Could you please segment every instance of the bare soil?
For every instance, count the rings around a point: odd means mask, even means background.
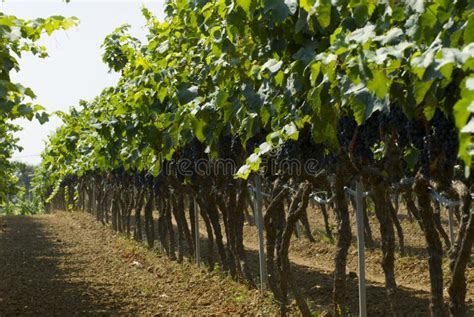
[[[369,316],[393,315],[400,316],[429,316],[430,284],[427,251],[423,233],[416,221],[409,221],[404,206],[400,207],[399,218],[403,229],[405,244],[405,255],[401,256],[397,248],[395,267],[396,280],[398,288],[395,299],[396,312],[392,311],[386,295],[384,273],[381,265],[383,256],[380,245],[380,237],[379,224],[369,206],[369,219],[374,240],[374,248],[365,250],[366,264],[367,308]],[[301,226],[301,233],[299,237],[293,236],[289,254],[293,274],[302,293],[306,298],[311,311],[317,314],[326,315],[333,311],[332,304],[332,297],[334,261],[336,250],[335,242],[328,238],[325,232],[322,214],[317,206],[310,206],[307,211],[310,225],[315,242],[310,242],[306,237]],[[358,261],[356,233],[355,212],[350,208],[353,240],[349,250],[347,268],[348,277],[346,289],[347,311],[350,315],[358,316]],[[255,277],[258,279],[258,236],[256,226],[244,225],[244,242],[246,249],[246,253]],[[471,258],[466,271],[467,289],[466,299],[468,310],[468,316],[474,316],[474,253]],[[444,283],[444,293],[446,308],[448,308],[449,262],[446,249],[443,261]],[[203,256],[206,257],[206,230],[202,219],[200,223],[201,244],[204,249]],[[337,233],[336,222],[332,210],[328,210],[333,233]],[[446,232],[448,229],[446,210],[442,212],[442,222]],[[291,306],[292,311],[298,311],[294,301]],[[395,229],[395,241],[398,248],[398,237]],[[216,251],[213,258],[217,258]]]
[[[329,239],[325,233],[322,214],[317,206],[308,208],[308,215],[312,232],[316,242],[311,242],[303,235],[298,238],[294,236],[291,243],[290,252],[290,259],[292,263],[292,269],[302,292],[306,297],[312,311],[323,313],[331,311],[334,260],[336,252],[335,243]],[[406,255],[402,257],[398,251],[396,255],[395,271],[398,288],[395,307],[397,316],[429,316],[430,285],[427,252],[423,233],[416,221],[410,222],[407,217],[406,210],[402,206],[399,215],[404,234]],[[381,265],[383,257],[380,246],[379,224],[369,208],[369,219],[376,246],[371,250],[365,249],[366,259],[367,307],[369,316],[393,315],[385,293],[384,282],[384,273]],[[351,209],[351,219],[353,239],[349,251],[347,269],[349,278],[347,282],[347,309],[351,315],[358,315],[358,263],[355,216]],[[468,283],[466,299],[469,311],[467,316],[474,316],[474,257],[471,253],[471,259],[466,272],[466,278]],[[258,239],[256,227],[246,225],[244,229],[244,240],[246,247],[255,253],[258,248]],[[444,294],[447,309],[448,305],[449,263],[447,256],[447,249],[443,261],[444,281],[445,286]],[[442,216],[444,228],[447,232],[447,213],[443,211]],[[332,211],[328,210],[331,218],[329,223],[336,224]],[[398,247],[398,238],[395,230],[395,239]],[[333,228],[333,234],[338,230]]]
[[[276,315],[278,310],[269,293],[263,293],[236,282],[211,268],[198,268],[189,262],[179,263],[167,259],[156,250],[150,250],[142,245],[113,232],[109,227],[101,225],[90,214],[57,212],[53,214],[29,217],[0,217],[0,316],[13,315],[110,315],[203,314]],[[319,208],[308,208],[309,221],[316,242],[310,242],[303,236],[293,238],[290,253],[294,275],[313,312],[324,315],[331,311],[334,257],[336,250],[334,243],[324,234],[324,226]],[[429,276],[426,250],[423,234],[416,222],[409,222],[403,207],[400,214],[404,231],[406,256],[396,255],[396,277],[399,288],[396,297],[396,316],[429,316]],[[369,316],[392,315],[385,293],[378,223],[373,214],[369,214],[373,234],[376,245],[373,250],[366,250],[366,264],[368,311]],[[354,236],[348,259],[347,304],[346,310],[352,315],[357,315],[358,308],[356,240]],[[255,277],[258,278],[258,242],[256,228],[246,224],[244,230],[246,252]],[[467,302],[470,316],[474,316],[474,258],[469,264],[466,274],[468,283]],[[201,242],[204,263],[206,255],[205,227],[201,220]],[[445,298],[447,303],[448,261],[446,257],[443,263],[445,275]],[[296,312],[296,306],[293,302],[289,311]],[[355,226],[352,210],[351,219],[355,236]],[[446,216],[443,212],[444,225],[447,231]]]
[[[262,314],[275,315],[277,308],[269,294],[263,294],[256,290],[251,290],[219,273],[210,273],[204,268],[197,268],[194,264],[186,263],[180,264],[169,260],[131,240],[115,234],[108,228],[98,223],[89,214],[57,212],[52,215],[0,217],[0,316],[25,315],[69,316],[74,315],[109,315],[204,314],[230,314],[249,315]]]

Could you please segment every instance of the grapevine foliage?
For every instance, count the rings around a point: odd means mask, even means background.
[[[6,15],[0,12],[0,205],[4,202],[8,194],[12,193],[16,189],[13,174],[13,166],[10,161],[13,152],[18,149],[17,140],[12,134],[20,129],[14,124],[13,120],[23,118],[30,120],[36,119],[42,124],[48,120],[48,115],[42,106],[33,104],[33,101],[36,97],[32,89],[11,81],[10,75],[12,71],[20,71],[18,59],[25,53],[29,52],[42,58],[48,57],[45,47],[35,44],[43,34],[51,35],[55,31],[61,29],[66,30],[77,24],[77,19],[56,16],[45,19],[23,20],[13,16]]]
[[[211,222],[223,266],[232,272],[231,255],[244,260],[243,245],[230,242],[227,246],[233,250],[227,255],[222,239],[219,214],[221,209],[228,242],[241,235],[248,177],[270,162],[294,158],[305,163],[314,158],[329,177],[323,183],[335,193],[335,210],[339,221],[334,292],[335,307],[342,303],[345,260],[351,237],[349,215],[343,189],[354,175],[374,188],[373,199],[381,230],[388,295],[394,292],[394,236],[392,220],[398,224],[396,217],[389,217],[389,187],[407,176],[417,176],[411,189],[415,192],[420,213],[411,205],[425,232],[431,258],[441,260],[442,252],[433,223],[429,191],[431,180],[450,185],[457,164],[464,168],[466,177],[455,176],[469,187],[472,182],[467,176],[472,169],[474,118],[474,8],[471,1],[422,0],[380,1],[350,0],[254,0],[170,0],[165,4],[166,19],[160,22],[148,9],[142,9],[149,32],[144,44],[128,34],[126,24],[105,38],[103,59],[111,69],[121,74],[118,84],[105,90],[98,96],[61,115],[64,123],[50,139],[36,178],[42,185],[39,194],[48,202],[63,193],[71,205],[74,187],[93,203],[102,201],[102,208],[96,208],[97,219],[107,219],[107,196],[112,192],[111,204],[120,204],[122,192],[137,202],[137,222],[143,208],[148,242],[154,246],[153,199],[161,201],[159,227],[172,227],[170,210],[176,211],[177,226],[184,226],[182,198],[188,194],[207,211],[207,230],[212,237]],[[295,176],[281,168],[276,175],[263,175],[276,186],[286,182],[299,188],[285,220],[283,198],[289,187],[281,186],[281,193],[272,193],[282,210],[268,216],[273,221],[294,221],[303,213],[308,201],[310,185],[320,174]],[[234,177],[201,173],[192,166],[177,171],[173,163],[180,159],[205,162],[205,167],[212,167],[218,157],[238,162]],[[443,291],[441,262],[429,261],[433,281],[442,280],[432,290],[432,313],[441,316]],[[285,260],[289,249],[279,248],[279,258]],[[288,248],[292,228],[289,224],[285,242]],[[102,199],[90,199],[97,188]],[[303,314],[308,310],[303,301],[298,301]],[[174,243],[170,241],[168,254],[174,255]],[[143,237],[140,222],[135,237]],[[287,308],[283,297],[282,312]]]
[[[123,73],[118,85],[107,89],[93,101],[86,102],[64,118],[66,123],[51,140],[51,144],[44,155],[44,166],[54,183],[66,174],[80,174],[89,170],[109,170],[122,166],[127,170],[143,170],[158,174],[163,163],[196,139],[205,144],[211,157],[218,157],[221,134],[238,136],[244,145],[256,135],[267,134],[266,141],[257,146],[237,174],[244,178],[259,168],[261,160],[270,150],[289,140],[298,138],[298,131],[309,123],[314,142],[322,144],[331,152],[348,151],[356,123],[360,141],[354,146],[355,156],[371,157],[376,145],[386,146],[378,125],[395,129],[401,153],[421,152],[420,158],[432,160],[432,154],[425,156],[427,139],[432,131],[434,139],[448,131],[450,143],[441,146],[450,153],[446,163],[453,163],[458,155],[468,167],[472,158],[472,99],[474,48],[472,41],[473,9],[467,1],[409,1],[405,2],[325,1],[207,1],[196,2],[180,0],[166,3],[166,21],[160,22],[148,10],[143,9],[149,31],[148,42],[143,44],[127,34],[127,26],[120,27],[104,40],[104,60],[111,69]],[[444,131],[429,126],[443,116],[452,125]]]

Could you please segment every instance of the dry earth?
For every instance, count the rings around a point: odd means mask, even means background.
[[[279,310],[268,293],[263,294],[207,268],[198,268],[188,262],[180,264],[169,260],[157,252],[113,232],[109,227],[103,226],[88,214],[57,212],[53,214],[28,217],[0,217],[0,316],[13,315],[108,315],[203,314],[275,315]],[[290,253],[294,275],[313,312],[324,314],[331,311],[333,267],[335,246],[323,232],[322,216],[317,208],[310,208],[308,212],[311,226],[316,242],[310,242],[305,238],[293,238]],[[399,288],[396,298],[397,316],[429,316],[429,275],[423,235],[417,224],[408,221],[403,210],[400,215],[405,236],[406,256],[402,257],[397,253],[396,275]],[[374,249],[366,251],[368,308],[369,316],[392,315],[385,293],[380,247],[376,245]],[[355,316],[358,310],[357,273],[357,254],[354,240],[349,252],[347,293],[348,311]],[[246,224],[244,231],[247,254],[254,276],[258,277],[257,229]],[[468,283],[467,301],[470,315],[474,316],[474,261],[471,261],[466,272]],[[380,241],[376,218],[371,214],[370,219],[375,241]],[[201,221],[201,242],[204,261],[206,256],[205,228]],[[448,286],[448,260],[444,259],[445,285]],[[296,306],[292,303],[291,311],[296,312]]]
[[[308,213],[311,229],[316,242],[311,242],[303,236],[298,239],[293,237],[290,249],[290,258],[296,278],[313,311],[320,312],[332,311],[331,307],[334,260],[336,252],[335,242],[330,241],[325,233],[322,214],[317,207],[310,207]],[[406,255],[402,257],[398,251],[396,255],[395,266],[396,280],[399,286],[395,304],[397,316],[429,316],[430,285],[428,265],[428,257],[423,233],[417,223],[408,221],[405,210],[402,206],[399,215],[404,234]],[[366,251],[367,307],[369,316],[393,315],[387,300],[384,285],[384,273],[381,265],[383,256],[380,247],[379,225],[373,213],[369,211],[369,218],[375,242],[374,249]],[[356,227],[353,210],[351,210],[351,217],[353,240],[349,252],[347,270],[350,274],[347,286],[347,293],[348,309],[351,314],[358,315],[358,281],[356,273],[358,269],[356,238]],[[474,252],[466,272],[466,278],[468,282],[466,299],[469,311],[467,316],[474,316]],[[258,250],[258,240],[256,228],[246,225],[244,229],[244,235],[245,245],[252,250]],[[446,255],[443,260],[444,281],[445,287],[444,295],[447,306],[448,298],[447,288],[449,284],[449,263]],[[335,220],[330,210],[330,223],[335,224]],[[443,226],[447,230],[447,221],[443,221]],[[447,220],[447,213],[442,213],[443,218]],[[398,247],[398,239],[396,235],[396,243]]]
[[[277,308],[268,294],[263,295],[218,273],[208,273],[206,269],[200,269],[189,263],[180,264],[173,262],[130,240],[113,234],[110,229],[99,224],[89,215],[82,213],[70,213],[58,212],[53,214],[27,217],[0,217],[0,316],[23,315],[48,315],[66,316],[73,315],[117,315],[194,314],[274,314]]]

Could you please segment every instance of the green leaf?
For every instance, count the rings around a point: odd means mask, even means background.
[[[409,170],[414,170],[415,167],[421,153],[420,152],[420,151],[412,147],[406,149],[403,155],[403,158],[406,163]]]
[[[321,66],[321,62],[316,62],[311,65],[311,73],[310,77],[311,85],[315,87],[316,81],[320,72]]]
[[[381,99],[385,98],[390,88],[391,82],[391,80],[386,76],[384,71],[382,70],[372,70],[372,72],[373,78],[367,82],[367,87],[370,91],[375,92],[376,96]]]
[[[246,164],[241,166],[234,177],[234,178],[239,179],[247,180],[251,172],[252,172],[250,166]]]
[[[423,80],[425,73],[430,66],[434,61],[435,54],[432,50],[428,50],[422,54],[418,53],[418,52],[412,55],[411,61],[412,71],[417,75],[420,80]]]
[[[474,42],[474,14],[471,14],[469,17],[467,24],[464,30],[464,44],[466,45],[471,43]]]
[[[271,114],[270,107],[267,105],[263,105],[265,106],[261,107],[260,113],[260,117],[263,125],[265,126],[269,121],[271,118],[272,112]]]
[[[297,0],[265,0],[265,12],[271,11],[275,22],[280,23],[284,21],[288,16],[293,15],[297,11],[298,5]]]
[[[179,101],[182,105],[186,104],[195,99],[198,95],[198,86],[190,86],[186,84],[181,84],[178,88],[177,92]]]
[[[467,124],[466,125],[466,126],[461,129],[461,133],[470,134],[474,134],[474,118],[471,118]]]
[[[12,16],[1,16],[0,19],[0,25],[10,27],[12,27],[16,25],[15,21],[17,19]]]
[[[275,82],[276,86],[281,87],[283,86],[283,83],[285,76],[283,71],[279,71],[274,77]]]
[[[362,4],[355,6],[353,9],[353,15],[356,22],[358,26],[361,26],[367,21],[368,17],[368,10],[367,5],[363,4]]]
[[[223,90],[219,90],[216,96],[216,105],[220,108],[225,106],[229,97],[229,93]]]
[[[330,103],[321,103],[321,95],[323,88],[323,84],[317,87],[312,89],[308,95],[309,101],[312,107],[314,114],[312,117],[313,131],[312,129],[313,138],[316,143],[323,143],[332,148],[337,148],[337,137],[335,124],[336,122],[336,116],[335,109]]]
[[[38,113],[35,116],[37,120],[38,120],[40,124],[44,124],[49,121],[49,115],[45,112],[40,113],[42,114]]]
[[[322,28],[326,28],[330,25],[331,21],[331,8],[332,10],[331,1],[329,0],[317,0],[315,6],[315,12],[314,14]]]
[[[392,42],[396,42],[398,40],[403,36],[403,32],[400,28],[396,27],[394,27],[390,29],[386,34],[377,36],[374,39],[374,40],[380,42],[383,46]]]
[[[425,11],[424,2],[426,1],[422,0],[404,0],[404,1],[408,7],[415,11],[417,13],[422,13]]]
[[[306,12],[310,12],[311,8],[312,8],[316,1],[317,0],[300,0],[300,7],[303,8]]]
[[[251,0],[236,0],[236,3],[239,8],[240,6],[249,18],[250,16],[250,12]]]
[[[420,30],[422,34],[425,38],[428,41],[432,40],[433,37],[435,32],[435,26],[438,20],[438,16],[436,13],[436,5],[430,5],[426,11],[420,16]]]
[[[226,123],[234,117],[241,107],[241,105],[239,101],[235,101],[231,103],[228,103],[223,107],[224,123]]]
[[[258,113],[251,113],[242,121],[241,128],[240,126],[241,133],[245,133],[244,140],[242,141],[246,142],[252,137],[255,135],[256,127],[255,122],[258,117]]]
[[[429,89],[431,88],[433,81],[428,81],[424,82],[416,81],[414,87],[414,91],[416,103],[418,105],[423,101]]]
[[[291,122],[283,127],[282,132],[285,138],[285,139],[298,140],[299,136],[299,132],[296,126],[293,122]]]
[[[262,64],[261,72],[263,72],[266,70],[273,74],[279,71],[282,65],[283,65],[283,61],[279,61],[274,59],[269,59],[263,66]]]
[[[32,99],[36,99],[36,95],[34,93],[31,88],[26,88],[24,93],[26,93],[24,94]]]
[[[75,17],[69,17],[71,18],[67,18],[62,21],[62,26],[63,30],[67,30],[78,25],[79,23],[79,19]]]
[[[42,112],[40,115],[40,113],[36,113],[35,118],[36,116],[36,118],[39,122],[42,125],[49,121],[49,116],[46,112]]]
[[[43,106],[39,105],[35,105],[33,108],[34,111],[36,112],[40,111],[44,111],[45,109]]]
[[[428,101],[423,110],[423,113],[425,117],[428,121],[431,121],[435,114],[437,108],[436,104],[428,103]]]
[[[380,99],[378,97],[376,98],[375,94],[369,92],[365,87],[361,89],[356,89],[351,94],[349,90],[349,93],[352,98],[351,107],[353,111],[354,117],[358,125],[362,124],[367,119],[377,110],[382,111],[389,111],[389,105],[388,98]]]
[[[160,86],[159,90],[158,91],[158,97],[161,103],[163,103],[168,93],[168,91],[166,87],[164,86]]]
[[[365,27],[354,30],[353,32],[346,37],[346,41],[349,42],[354,42],[358,44],[364,44],[372,38],[375,37],[375,26],[369,23]]]
[[[301,47],[292,57],[296,60],[298,60],[302,61],[306,64],[308,64],[314,59],[316,55],[315,52],[314,47],[306,46],[305,47]]]
[[[159,175],[161,168],[161,159],[159,158],[155,158],[150,168],[150,172],[151,172],[153,176],[157,177]]]
[[[469,117],[471,116],[471,112],[468,110],[470,106],[474,108],[474,101],[472,101],[468,99],[460,99],[455,105],[453,109],[453,112],[456,126],[458,130],[460,130],[465,126],[468,121]]]
[[[27,116],[33,113],[33,109],[30,106],[22,104],[17,107],[17,112],[23,116]]]

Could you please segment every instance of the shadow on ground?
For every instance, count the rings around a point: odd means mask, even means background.
[[[402,287],[398,287],[397,291],[394,297],[394,312],[388,300],[384,284],[368,280],[366,280],[367,286],[366,290],[367,294],[367,311],[369,316],[380,316],[385,315],[394,316],[430,316],[429,305],[430,293],[426,291]],[[332,312],[332,300],[333,277],[332,270],[334,266],[333,262],[327,263],[328,272],[320,271],[312,267],[298,264],[291,262],[292,275],[296,280],[301,292],[305,297],[311,310],[316,313],[327,312]],[[346,283],[346,299],[347,307],[344,308],[349,315],[358,315],[358,280],[357,276],[353,271],[350,275],[348,270],[348,277]],[[259,278],[259,256],[257,251],[246,248],[246,256],[256,283]],[[201,239],[200,237],[202,262],[206,264],[211,272],[215,269],[215,265],[210,263],[209,258],[209,251],[208,244],[209,240],[205,237],[205,233],[201,231]],[[421,256],[425,251],[424,249],[407,246],[406,249],[409,254],[413,253]],[[213,261],[219,263],[220,260],[215,242],[212,254]],[[158,225],[155,223],[155,238],[159,237],[158,230]],[[294,303],[294,312],[299,312]],[[177,227],[173,225],[175,235],[177,231]],[[376,242],[375,248],[379,247],[380,242]],[[135,225],[132,218],[132,229]],[[186,255],[189,257],[189,251]]]
[[[65,243],[55,236],[52,230],[49,230],[41,218],[17,216],[0,217],[0,316],[7,315],[60,315],[64,316],[84,314],[113,314],[120,311],[121,305],[119,301],[115,303],[105,302],[101,299],[105,296],[80,280],[79,274],[65,264],[69,255]]]
[[[331,306],[332,300],[333,274],[319,271],[311,267],[291,263],[292,274],[296,280],[301,292],[304,294],[311,309],[314,312],[333,311]],[[395,299],[396,316],[429,316],[429,293],[422,291],[400,287],[397,292]],[[367,280],[367,310],[369,316],[393,315],[385,290],[384,285]],[[353,278],[348,278],[346,284],[346,296],[347,304],[346,311],[352,315],[358,315],[358,280],[356,276]],[[258,251],[247,250],[246,253],[254,277],[258,278],[259,267]],[[204,258],[208,256],[207,247],[207,239],[202,238],[201,243],[203,250],[201,251]],[[332,269],[333,263],[328,263],[328,269]],[[218,258],[217,252],[214,252],[214,260]]]

